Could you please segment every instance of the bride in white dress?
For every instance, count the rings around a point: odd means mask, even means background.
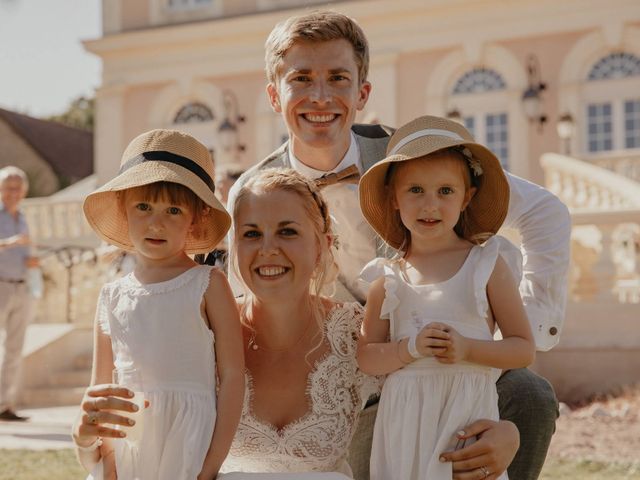
[[[331,281],[336,269],[331,249],[333,238],[327,206],[314,183],[292,170],[267,170],[252,178],[238,194],[234,216],[234,267],[238,270],[247,289],[241,316],[244,326],[246,373],[246,390],[241,422],[221,472],[243,472],[223,476],[230,479],[255,478],[336,479],[351,478],[352,473],[346,457],[359,415],[368,397],[380,389],[380,379],[363,374],[357,367],[356,354],[363,309],[358,303],[338,304],[320,294],[322,287]]]

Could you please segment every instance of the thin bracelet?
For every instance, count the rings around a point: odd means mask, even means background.
[[[423,358],[423,355],[418,351],[416,343],[417,338],[417,334],[412,334],[409,338],[407,345],[407,349],[412,358],[417,359]]]
[[[400,361],[405,365],[407,365],[412,362],[405,362],[402,358],[400,354],[400,345],[402,340],[398,340],[396,343],[397,347],[397,356]]]
[[[95,441],[91,444],[90,445],[85,447],[81,446],[74,442],[77,449],[82,452],[93,452],[97,450],[100,446],[102,446],[103,441],[101,437],[97,437]]]

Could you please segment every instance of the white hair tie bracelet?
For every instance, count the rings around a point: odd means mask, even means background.
[[[417,338],[417,334],[412,334],[409,338],[407,345],[408,352],[411,356],[412,358],[417,359],[423,358],[423,355],[418,351],[416,343]]]

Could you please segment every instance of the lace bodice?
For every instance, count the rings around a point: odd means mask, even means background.
[[[357,302],[335,307],[327,317],[324,334],[330,348],[327,354],[317,362],[309,375],[307,389],[311,408],[304,416],[279,430],[274,426],[255,417],[252,411],[253,390],[250,372],[246,376],[246,388],[241,421],[226,461],[223,467],[222,472],[323,472],[336,471],[352,475],[346,457],[359,415],[368,397],[380,390],[381,380],[363,373],[357,368],[356,351],[358,334],[364,313],[363,309]]]

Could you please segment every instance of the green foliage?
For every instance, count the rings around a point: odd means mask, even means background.
[[[72,101],[66,111],[59,115],[55,115],[45,119],[48,120],[65,124],[65,125],[90,131],[93,131],[95,116],[95,102],[94,98],[88,98],[81,96]]]

